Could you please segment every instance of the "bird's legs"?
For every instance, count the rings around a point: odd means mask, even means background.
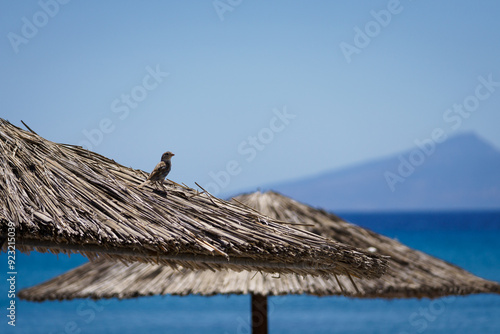
[[[164,186],[163,181],[155,181],[154,184],[155,185],[155,189],[160,190],[159,188],[165,192],[166,192],[166,188]]]

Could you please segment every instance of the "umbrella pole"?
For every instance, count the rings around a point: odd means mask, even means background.
[[[268,334],[268,317],[267,296],[251,294],[251,311],[252,333],[255,334]]]

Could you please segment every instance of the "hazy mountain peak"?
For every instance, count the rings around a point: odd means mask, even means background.
[[[332,210],[364,211],[369,210],[459,210],[482,209],[500,209],[500,150],[473,132],[464,132],[451,136],[439,144],[430,140],[421,140],[408,150],[389,157],[378,159],[361,164],[286,183],[270,186],[265,189],[273,189],[298,200],[317,206]]]

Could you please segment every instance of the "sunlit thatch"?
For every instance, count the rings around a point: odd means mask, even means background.
[[[16,248],[24,252],[32,250],[69,253],[78,252],[92,259],[100,257],[130,262],[138,261],[199,269],[212,269],[231,268],[237,270],[255,269],[270,272],[292,272],[303,274],[349,273],[364,278],[380,277],[385,270],[386,259],[374,254],[364,253],[351,247],[329,241],[260,214],[254,211],[168,181],[168,194],[148,188],[141,189],[137,187],[147,176],[144,172],[125,167],[107,158],[79,147],[53,143],[31,132],[23,131],[0,118],[0,245],[5,249],[9,221],[16,225]]]

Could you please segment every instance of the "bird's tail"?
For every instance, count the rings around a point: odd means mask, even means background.
[[[149,180],[147,180],[145,181],[138,186],[138,188],[142,188],[145,184],[149,182]]]

